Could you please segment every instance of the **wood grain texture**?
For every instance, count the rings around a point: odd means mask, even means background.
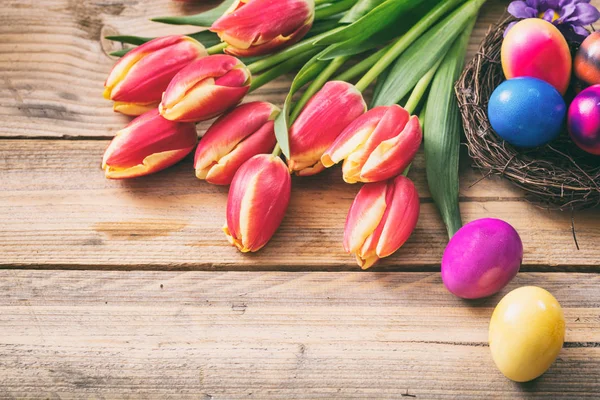
[[[192,27],[176,27],[150,22],[151,17],[198,12],[204,6],[188,7],[169,0],[150,0],[146,1],[118,0],[105,1],[53,0],[36,1],[4,0],[0,6],[0,118],[4,119],[0,127],[0,137],[36,137],[59,138],[88,137],[111,138],[129,119],[113,112],[111,103],[102,98],[103,83],[115,60],[107,55],[121,46],[105,40],[104,36],[114,34],[129,34],[149,36],[194,32],[199,29]],[[497,20],[504,6],[500,0],[490,0],[484,7],[469,47],[469,55],[474,54],[489,25]],[[282,105],[291,81],[292,75],[277,80],[249,96],[248,100],[263,100]],[[204,131],[209,123],[202,123],[199,128]]]
[[[0,273],[0,394],[4,398],[122,398],[269,399],[362,398],[397,399],[407,393],[420,399],[516,399],[547,398],[558,399],[597,398],[600,388],[597,372],[600,367],[600,276],[593,275],[544,273],[520,274],[505,292],[518,286],[536,284],[553,292],[564,308],[567,324],[566,344],[552,368],[538,380],[528,384],[514,384],[503,377],[494,367],[487,344],[487,332],[490,315],[501,294],[482,301],[464,302],[446,292],[437,273],[316,273],[29,271],[4,271]]]
[[[283,225],[266,248],[254,255],[242,255],[230,247],[220,229],[224,225],[227,188],[207,184],[196,179],[189,159],[166,171],[140,179],[125,181],[106,181],[98,164],[107,142],[92,141],[0,140],[0,219],[4,223],[0,235],[0,266],[39,267],[60,265],[66,268],[143,268],[230,269],[356,269],[354,260],[343,252],[341,244],[345,217],[359,186],[343,184],[338,167],[311,179],[294,179],[292,201]],[[502,218],[515,226],[525,243],[525,269],[596,269],[600,258],[597,239],[600,234],[600,215],[596,212],[579,213],[574,217],[581,251],[576,250],[572,237],[570,214],[540,210],[524,201],[519,191],[500,180],[485,180],[471,187],[481,176],[465,165],[461,182],[461,208],[465,221],[486,217]],[[411,172],[422,198],[422,209],[419,223],[412,237],[400,251],[382,263],[381,268],[437,270],[447,239],[445,230],[429,197],[425,180],[423,157],[419,155]]]

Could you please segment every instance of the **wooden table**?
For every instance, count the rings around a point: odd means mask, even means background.
[[[190,158],[171,169],[146,178],[122,182],[105,180],[99,167],[102,154],[111,137],[128,119],[112,112],[111,105],[101,97],[102,84],[114,60],[106,54],[117,47],[101,37],[118,32],[150,36],[190,30],[148,23],[151,16],[197,12],[166,0],[39,0],[2,0],[0,7],[0,294],[0,398],[191,398],[196,399],[431,398],[599,398],[600,394],[600,212],[584,212],[573,215],[581,250],[577,251],[571,233],[571,214],[544,211],[526,203],[523,193],[500,179],[483,179],[464,156],[461,178],[461,207],[465,222],[484,217],[500,217],[517,227],[526,248],[522,272],[501,294],[481,301],[463,302],[445,291],[439,276],[439,263],[447,238],[426,187],[423,158],[420,154],[411,172],[422,197],[422,214],[414,235],[398,253],[369,272],[361,272],[341,247],[344,219],[358,187],[342,184],[337,168],[313,178],[293,180],[293,199],[284,223],[267,248],[258,254],[242,256],[228,245],[221,231],[228,188],[211,186],[194,178]],[[563,305],[567,322],[566,343],[557,361],[542,378],[527,384],[514,384],[496,370],[487,345],[488,320],[494,307],[505,292],[523,285],[538,285],[551,291]],[[490,1],[484,8],[470,47],[472,55],[490,23],[495,22],[508,2]],[[289,77],[276,81],[249,97],[282,103]]]

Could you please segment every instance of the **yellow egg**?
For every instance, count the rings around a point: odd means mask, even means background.
[[[556,359],[563,345],[565,332],[565,324],[563,312],[557,300],[547,291],[538,287],[529,286],[516,289],[507,294],[500,302],[495,309],[490,322],[489,331],[489,343],[493,359],[496,365],[505,376],[513,381],[524,382],[532,380],[543,374]]]

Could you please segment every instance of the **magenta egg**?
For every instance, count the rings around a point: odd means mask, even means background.
[[[600,155],[600,85],[594,85],[584,90],[576,96],[569,108],[568,115],[568,128],[571,138],[580,148],[589,153],[596,155]]]
[[[484,218],[469,223],[464,226],[452,237],[445,250],[441,266],[441,274],[444,285],[450,292],[459,297],[469,299],[476,299],[490,296],[498,292],[508,284],[518,273],[523,258],[523,247],[520,237],[515,229],[508,223],[498,219]]]

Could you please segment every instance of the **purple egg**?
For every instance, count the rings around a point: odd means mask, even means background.
[[[517,232],[510,224],[498,219],[484,218],[469,223],[462,227],[451,239],[444,252],[441,267],[441,272],[443,283],[450,292],[461,298],[472,299],[487,297],[500,291],[515,277],[519,270],[523,256],[523,248],[521,240]]]
[[[571,138],[580,148],[589,153],[596,155],[600,155],[600,85],[594,85],[584,90],[576,96],[569,108],[568,115],[568,128]]]

